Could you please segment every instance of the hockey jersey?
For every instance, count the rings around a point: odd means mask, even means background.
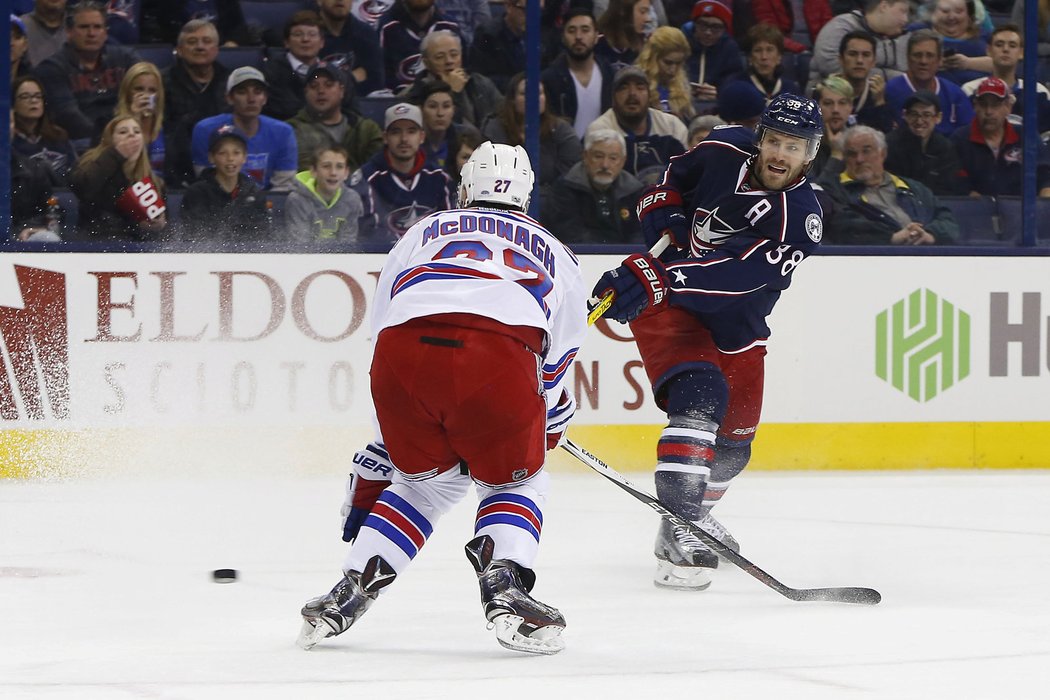
[[[408,174],[401,174],[392,167],[385,150],[379,152],[351,177],[350,185],[361,196],[364,206],[360,235],[365,239],[385,241],[393,241],[399,238],[415,223],[425,216],[434,212],[451,208],[455,199],[451,181],[445,172],[426,160],[425,154],[420,150],[413,168]]]
[[[816,248],[822,237],[823,213],[812,189],[804,178],[782,192],[754,189],[748,182],[749,168],[757,153],[754,131],[740,126],[717,127],[708,138],[686,153],[672,158],[662,183],[681,192],[687,217],[691,217],[690,251],[664,254],[671,283],[670,303],[697,314],[711,331],[716,344],[722,352],[738,352],[766,343],[770,332],[766,320],[783,290],[789,287],[793,270]]]
[[[492,209],[462,209],[434,213],[414,224],[389,252],[379,279],[372,314],[373,338],[385,328],[398,325],[415,318],[444,313],[466,313],[486,317],[508,325],[536,327],[545,333],[542,373],[548,411],[552,411],[566,386],[572,392],[570,368],[587,329],[587,297],[578,260],[570,250],[536,221],[523,214]]]

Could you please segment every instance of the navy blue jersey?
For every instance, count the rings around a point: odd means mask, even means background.
[[[672,281],[670,303],[696,314],[711,331],[717,346],[724,352],[737,352],[765,343],[770,332],[766,320],[781,292],[789,286],[793,270],[816,248],[822,236],[822,211],[809,184],[803,179],[784,191],[756,190],[748,184],[749,165],[757,153],[754,132],[741,126],[717,127],[708,138],[687,153],[672,158],[662,183],[681,192],[687,218],[692,211],[689,252],[669,256],[668,272]]]
[[[451,181],[445,172],[428,162],[422,152],[418,152],[415,166],[409,174],[401,174],[392,168],[384,150],[378,153],[351,177],[350,186],[361,196],[364,206],[360,232],[360,237],[396,242],[418,220],[432,213],[452,208],[455,196]]]

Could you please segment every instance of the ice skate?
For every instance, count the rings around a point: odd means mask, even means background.
[[[474,539],[466,545],[465,550],[478,576],[483,607],[490,630],[494,628],[498,642],[505,648],[528,653],[548,655],[554,654],[565,648],[561,635],[566,623],[564,618],[558,610],[534,599],[528,593],[535,578],[532,572],[509,560],[492,560],[493,539],[486,535]]]
[[[717,567],[720,557],[688,529],[676,527],[662,519],[654,548],[654,553],[658,561],[657,571],[654,577],[654,584],[659,587],[677,590],[704,590],[710,586],[713,572]],[[708,512],[697,523],[703,530],[732,550],[739,551],[739,544],[723,525]]]
[[[706,532],[719,541],[728,548],[738,553],[740,549],[739,543],[720,521],[719,521],[708,511],[704,516],[697,524]],[[718,559],[725,560],[720,554]]]
[[[348,571],[328,594],[309,600],[302,609],[303,623],[297,644],[307,651],[323,639],[343,633],[359,618],[364,614],[378,596],[380,590],[394,580],[396,573],[383,558],[377,555],[369,559],[364,572]]]

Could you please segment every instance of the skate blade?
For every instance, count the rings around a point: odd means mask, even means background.
[[[503,614],[492,620],[490,624],[494,627],[498,643],[505,648],[515,651],[541,655],[552,655],[561,651],[566,647],[561,635],[564,628],[557,625],[550,625],[536,630],[529,636],[521,635],[518,630],[523,621],[522,617],[509,614]]]
[[[309,650],[322,640],[332,635],[332,631],[330,627],[319,619],[316,626],[304,618],[301,630],[296,642],[298,646],[304,650]]]
[[[698,591],[705,590],[711,585],[713,569],[701,567],[690,567],[676,566],[669,562],[660,560],[654,578],[654,585],[659,588],[683,591]]]

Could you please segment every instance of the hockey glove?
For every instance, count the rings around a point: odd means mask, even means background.
[[[649,254],[631,254],[619,267],[604,273],[592,291],[592,302],[596,303],[610,291],[614,294],[613,302],[603,316],[625,323],[632,321],[649,308],[656,308],[667,301],[669,280],[664,264]]]
[[[361,526],[382,492],[391,482],[393,468],[386,450],[382,444],[372,442],[355,454],[353,459],[354,467],[347,480],[345,498],[341,510],[343,530],[342,540],[350,543],[356,536]]]
[[[573,416],[576,409],[576,403],[574,395],[564,388],[562,394],[557,405],[547,412],[546,433],[546,450],[553,450],[561,443],[569,422]]]
[[[651,247],[665,234],[670,236],[672,246],[681,249],[689,248],[690,229],[689,222],[683,210],[683,203],[680,193],[676,190],[667,186],[654,185],[644,191],[636,207],[636,212],[647,246]]]

